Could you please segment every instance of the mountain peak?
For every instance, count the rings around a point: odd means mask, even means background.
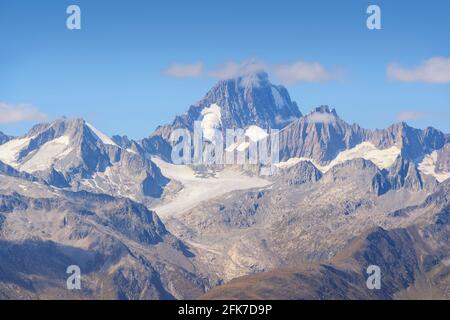
[[[37,124],[32,127],[28,133],[28,137],[37,136],[45,131],[50,130],[55,133],[53,134],[56,136],[60,135],[67,131],[71,129],[76,130],[80,128],[85,125],[85,121],[80,118],[69,119],[65,117],[61,117],[50,122]]]
[[[27,135],[30,138],[36,138],[43,141],[48,141],[59,137],[65,135],[71,138],[71,139],[81,141],[80,137],[86,133],[86,130],[91,133],[94,138],[104,143],[102,144],[116,146],[118,145],[110,138],[92,125],[81,118],[68,118],[64,116],[48,123],[43,123],[33,126]]]
[[[257,71],[255,72],[251,72],[245,73],[236,77],[227,79],[225,80],[219,81],[218,86],[223,82],[228,82],[235,83],[245,89],[259,88],[264,87],[271,86],[271,83],[269,79],[268,73],[264,71]]]
[[[336,110],[334,108],[330,110],[330,107],[327,105],[322,105],[320,106],[315,108],[313,112],[327,114],[331,114],[335,116],[338,116]]]
[[[194,107],[201,109],[207,108],[214,104],[218,105],[221,109],[222,118],[222,122],[226,128],[234,128],[232,127],[244,128],[250,125],[257,125],[264,128],[281,128],[288,124],[292,120],[301,116],[301,114],[295,102],[292,101],[286,88],[280,85],[273,85],[270,81],[267,73],[263,71],[246,74],[232,79],[219,81]]]
[[[249,72],[233,78],[225,80],[221,80],[208,91],[204,97],[195,104],[191,106],[187,112],[175,118],[171,125],[159,126],[149,139],[153,139],[156,144],[161,145],[161,141],[156,141],[158,136],[167,141],[173,129],[180,128],[186,128],[193,131],[195,121],[202,121],[204,117],[204,110],[214,105],[218,106],[220,113],[220,122],[223,129],[241,128],[244,129],[252,125],[255,125],[265,129],[269,128],[280,129],[284,127],[294,120],[302,116],[302,115],[296,103],[292,101],[286,88],[280,85],[275,85],[270,82],[267,72],[261,71],[256,72]],[[154,148],[153,143],[149,143],[150,149]],[[166,145],[166,149],[171,148]]]

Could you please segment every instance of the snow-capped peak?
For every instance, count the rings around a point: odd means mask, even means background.
[[[76,137],[81,134],[83,125],[87,127],[98,141],[106,145],[118,146],[114,141],[90,124],[81,119],[70,120],[63,118],[48,124],[40,124],[33,127],[27,135],[21,138],[17,138],[0,145],[0,160],[16,169],[30,173],[47,170],[55,166],[63,159],[71,159],[63,162],[66,163],[73,161],[77,157],[73,154],[77,149],[76,142],[80,140]]]
[[[86,124],[91,131],[99,138],[101,142],[107,145],[112,145],[118,147],[118,145],[110,138],[105,134],[100,131],[90,124],[91,123],[86,122]]]

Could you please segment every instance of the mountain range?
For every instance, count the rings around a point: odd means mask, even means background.
[[[171,123],[159,127],[148,137],[135,141],[125,136],[109,137],[84,120],[63,118],[33,126],[25,136],[13,137],[0,133],[0,298],[7,299],[223,299],[385,299],[450,298],[449,241],[450,135],[434,128],[416,129],[405,123],[397,123],[385,129],[369,130],[342,120],[335,109],[321,105],[304,115],[284,87],[272,84],[265,72],[221,81]],[[194,132],[194,121],[200,121],[204,137],[211,140],[212,129],[243,129],[248,140],[259,140],[270,128],[279,130],[279,161],[274,175],[261,176],[257,165],[226,165],[218,166],[175,164],[170,160],[175,143],[169,138],[176,128]],[[371,265],[380,266],[382,276],[381,290],[369,290],[366,285],[366,268]],[[66,268],[77,264],[82,272],[82,290],[68,290]],[[245,149],[247,141],[236,147]]]

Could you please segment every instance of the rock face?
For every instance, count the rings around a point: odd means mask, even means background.
[[[330,110],[328,106],[322,106],[317,108],[311,113],[304,117],[302,117],[295,121],[280,133],[280,159],[288,159],[294,157],[304,157],[313,159],[319,162],[325,163],[335,158],[340,151],[354,147],[367,139],[369,132],[356,125],[350,125],[339,118],[335,110]]]
[[[423,188],[425,183],[423,180],[427,178],[422,176],[419,171],[415,165],[413,161],[406,160],[402,157],[399,157],[390,170],[390,184],[392,189],[397,190],[405,186],[409,189],[414,190],[419,190]]]
[[[405,123],[396,124],[386,129],[371,131],[360,127],[356,124],[351,125],[339,118],[336,111],[331,109],[327,106],[321,106],[309,114],[294,121],[280,133],[280,159],[286,159],[297,157],[311,158],[321,164],[326,164],[336,158],[340,152],[351,149],[364,142],[369,142],[377,148],[382,150],[397,146],[401,151],[401,156],[407,160],[417,161],[425,155],[444,147],[447,138],[445,134],[433,128],[422,130],[412,128]]]
[[[404,123],[398,123],[384,130],[376,130],[371,136],[371,140],[378,146],[382,148],[388,147],[394,145],[400,146],[402,150],[402,156],[407,159],[414,161],[426,154],[428,154],[435,150],[440,149],[444,146],[446,139],[445,134],[440,131],[430,127],[423,130],[413,128]]]
[[[271,84],[266,73],[258,73],[252,79],[242,78],[221,81],[206,94],[206,96],[195,105],[191,107],[188,113],[189,118],[184,118],[186,121],[180,119],[180,123],[191,124],[189,119],[196,119],[195,117],[199,113],[195,110],[200,110],[213,104],[217,104],[222,110],[222,124],[224,128],[245,128],[250,125],[256,125],[262,128],[282,128],[290,122],[301,115],[296,103],[292,101],[287,91],[284,87]]]
[[[0,197],[0,298],[5,299],[39,298],[54,299],[180,299],[192,298],[202,293],[209,283],[201,278],[201,272],[194,266],[194,255],[166,229],[155,213],[150,211],[143,205],[124,198],[120,199],[105,195],[97,195],[84,192],[73,192],[61,191],[48,187],[38,191],[36,185],[23,179],[0,176],[1,182],[19,185],[27,189],[27,196],[16,192],[6,194],[3,190]],[[66,269],[72,264],[80,267],[82,274],[82,290],[67,290],[66,283],[67,276]]]
[[[194,122],[202,120],[202,111],[214,104],[220,108],[220,128],[225,129],[239,128],[244,129],[252,124],[265,129],[271,128],[276,129],[285,127],[289,123],[302,115],[296,103],[292,101],[286,89],[282,86],[274,85],[270,82],[266,73],[262,72],[250,77],[242,77],[221,81],[217,84],[198,102],[190,107],[186,113],[176,117],[172,124],[159,127],[150,137],[141,141],[142,146],[148,153],[160,155],[165,159],[169,159],[171,147],[169,140],[170,135],[173,130],[179,128],[185,128],[192,131],[194,127]]]
[[[447,142],[444,147],[437,152],[437,164],[436,171],[440,173],[446,172],[450,172],[450,143],[448,142]]]
[[[292,185],[299,185],[318,181],[322,176],[322,172],[317,169],[311,162],[300,162],[300,163],[292,167],[282,170],[279,174],[281,180],[283,184]]]
[[[3,144],[8,141],[12,139],[13,137],[8,136],[2,132],[0,130],[0,145]]]
[[[442,248],[437,251],[428,250],[424,252],[425,259],[416,252],[425,249],[416,245],[423,241],[416,229],[397,229],[390,231],[378,229],[353,241],[346,250],[351,250],[323,264],[306,264],[295,267],[278,269],[235,279],[222,286],[215,287],[200,298],[205,300],[216,299],[229,299],[236,300],[259,299],[269,300],[276,299],[296,300],[359,299],[450,299],[448,287],[450,280],[447,276],[449,269],[441,265],[429,266],[432,259]],[[382,274],[381,290],[368,290],[366,283],[367,268],[371,265],[381,266]],[[429,282],[434,283],[434,288],[426,287]]]
[[[388,230],[378,227],[363,233],[354,239],[330,260],[320,263],[303,263],[294,267],[277,269],[234,279],[225,285],[215,287],[199,299],[234,299],[238,300],[253,299],[450,299],[449,284],[450,286],[449,265],[442,262],[449,258],[448,238],[450,234],[449,213],[450,208],[448,200],[449,190],[447,185],[428,198],[420,205],[412,207],[407,211],[409,215],[425,214],[429,217],[426,223],[406,228],[396,228]],[[381,273],[380,290],[369,290],[366,283],[368,275],[367,271],[369,266],[379,266]]]
[[[40,182],[45,184],[45,181],[41,180],[34,176],[25,172],[23,172],[19,171],[8,165],[0,161],[0,174],[3,174],[7,176],[16,177],[24,179],[30,181],[40,181]]]

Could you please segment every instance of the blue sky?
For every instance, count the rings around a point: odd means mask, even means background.
[[[450,1],[282,1],[235,1],[197,1],[79,0],[65,1],[1,0],[0,5],[0,110],[29,111],[28,117],[0,120],[0,130],[13,135],[24,134],[33,123],[62,116],[85,118],[107,134],[126,134],[136,139],[148,136],[157,125],[167,123],[202,97],[217,80],[215,76],[226,63],[238,65],[251,59],[268,66],[274,83],[283,82],[304,114],[323,103],[335,107],[342,118],[351,123],[356,122],[367,128],[383,128],[403,118],[416,127],[433,126],[450,133],[450,82],[447,77],[450,54]],[[325,77],[286,82],[276,71],[283,67],[292,70],[296,63],[321,67]],[[82,30],[67,30],[66,25],[66,8],[73,3],[81,7]],[[382,30],[368,30],[366,26],[366,9],[372,3],[381,7]],[[173,77],[166,70],[175,64],[201,66],[203,72],[192,72],[191,76]],[[394,66],[394,76],[388,77],[388,65]]]

